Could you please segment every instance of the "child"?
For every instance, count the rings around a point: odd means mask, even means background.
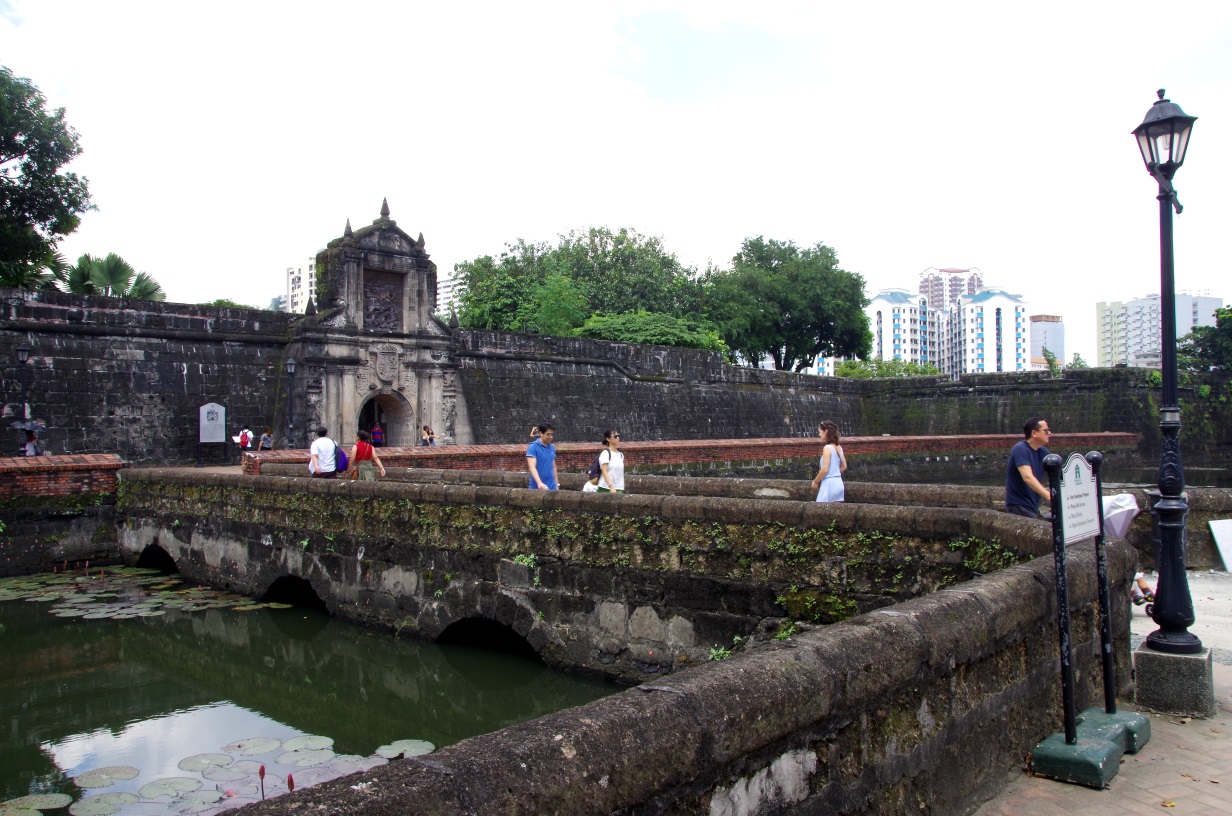
[[[1138,571],[1134,578],[1135,582],[1131,587],[1131,600],[1136,605],[1141,605],[1147,603],[1153,603],[1155,599],[1154,593],[1146,579],[1144,573]]]

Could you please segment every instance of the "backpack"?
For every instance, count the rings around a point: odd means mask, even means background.
[[[241,448],[248,448],[250,439],[247,432],[243,432],[240,436],[239,444]]]
[[[592,483],[597,485],[599,479],[602,473],[600,459],[603,451],[601,450],[599,454],[597,454],[590,467],[587,473],[587,480]]]
[[[350,463],[349,458],[343,448],[335,442],[335,469],[339,474],[347,471]]]

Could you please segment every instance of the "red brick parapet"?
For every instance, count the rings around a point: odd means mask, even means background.
[[[818,437],[625,442],[621,446],[631,465],[668,465],[703,462],[739,462],[820,457],[822,444]],[[494,445],[464,445],[433,447],[383,447],[376,450],[384,466],[443,469],[521,471],[526,469],[526,443]],[[934,456],[986,451],[1007,451],[1023,437],[1018,433],[951,436],[908,436],[844,437],[842,443],[846,453],[873,455],[901,454]],[[1058,452],[1136,448],[1138,440],[1137,434],[1103,432],[1055,434],[1050,444]],[[601,447],[599,442],[557,442],[558,471],[586,470]],[[262,464],[305,464],[309,458],[308,450],[244,452],[242,460],[244,474],[259,475]]]
[[[124,460],[113,454],[69,454],[49,456],[0,458],[0,501],[16,498],[38,498],[86,493],[115,493],[119,471],[128,465]]]

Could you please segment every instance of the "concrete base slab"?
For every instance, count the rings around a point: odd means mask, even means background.
[[[1135,704],[1159,712],[1209,719],[1216,714],[1211,650],[1207,648],[1196,654],[1187,655],[1158,652],[1146,646],[1145,642],[1134,651],[1133,658],[1135,677]]]
[[[1118,712],[1110,715],[1102,708],[1090,708],[1078,714],[1078,738],[1105,739],[1116,744],[1126,753],[1137,753],[1150,739],[1151,734],[1150,721],[1146,715],[1136,712]]]
[[[1063,733],[1050,736],[1037,745],[1032,754],[1032,768],[1035,773],[1051,778],[1098,789],[1105,789],[1118,770],[1122,750],[1116,743],[1101,738],[1095,739],[1079,737],[1074,745],[1067,744]]]

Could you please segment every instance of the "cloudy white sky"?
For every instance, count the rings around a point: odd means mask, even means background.
[[[395,221],[412,235],[422,232],[441,272],[517,238],[549,241],[573,228],[627,226],[662,239],[687,265],[726,264],[747,235],[834,246],[844,267],[866,277],[868,295],[884,287],[913,287],[926,267],[980,267],[987,281],[1025,296],[1033,313],[1061,314],[1067,325],[1067,351],[1095,360],[1094,303],[1158,292],[1158,209],[1132,135],[1160,88],[1199,121],[1176,186],[1186,210],[1176,223],[1177,288],[1232,299],[1226,235],[1232,220],[1232,2],[1064,2],[675,2],[453,3],[431,2],[126,2],[122,0],[0,0],[0,63],[33,80],[79,132],[85,153],[73,166],[88,178],[97,209],[62,246],[65,255],[117,252],[161,282],[172,300],[196,302],[225,297],[262,306],[285,289],[285,267],[302,264],[345,226],[369,224],[387,196]]]

